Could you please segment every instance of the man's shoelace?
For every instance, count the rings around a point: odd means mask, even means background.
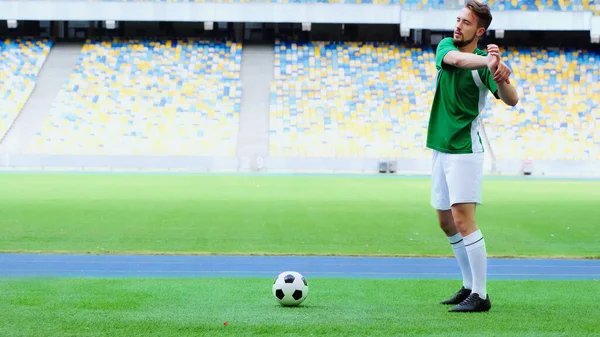
[[[468,305],[474,303],[476,300],[476,296],[471,296],[473,295],[469,296],[459,305]]]

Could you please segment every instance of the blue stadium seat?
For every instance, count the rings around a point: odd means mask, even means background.
[[[350,43],[318,42],[301,44],[278,42],[275,48],[275,77],[272,84],[270,126],[270,152],[271,156],[298,157],[422,157],[429,155],[424,146],[428,106],[432,98],[435,69],[433,49],[409,49],[383,43]]]
[[[433,97],[435,80],[435,62],[433,49],[410,48],[382,43],[347,43],[325,42],[303,43],[276,42],[275,51],[275,78],[271,85],[270,108],[270,155],[277,157],[362,157],[429,158],[430,152],[425,147],[428,117]],[[517,85],[521,99],[516,108],[508,107],[490,95],[482,117],[491,144],[498,159],[569,159],[600,160],[600,98],[600,81],[599,54],[585,51],[559,49],[553,50],[513,48],[502,52],[508,63],[514,70],[512,81]]]
[[[483,114],[486,130],[498,159],[524,159],[530,157],[537,159],[586,160],[600,160],[600,114],[600,68],[596,66],[600,60],[600,53],[569,49],[510,48],[502,51],[513,71],[513,80],[517,85],[521,99],[516,108],[508,108],[489,96],[488,109]]]
[[[181,155],[231,155],[235,153],[241,98],[240,68],[241,64],[241,45],[229,42],[213,42],[190,40],[158,40],[154,41],[126,40],[89,41],[84,45],[78,65],[73,71],[67,84],[63,87],[29,149],[31,153],[82,154],[129,154],[151,155],[158,154]]]
[[[52,46],[52,42],[47,40],[11,39],[0,40],[0,77],[1,81],[0,90],[0,105],[2,108],[0,111],[0,140],[4,137],[23,108],[34,88],[38,74]]]
[[[255,2],[278,3],[335,3],[358,4],[379,4],[383,5],[394,4],[399,4],[408,9],[455,9],[463,6],[463,4],[454,0],[87,0],[91,1],[120,2],[184,2],[207,3],[213,2],[232,3],[248,3]],[[494,11],[507,10],[538,11],[543,11],[547,10],[556,11],[574,11],[589,10],[595,12],[596,15],[600,15],[600,5],[597,0],[490,0],[486,2]]]

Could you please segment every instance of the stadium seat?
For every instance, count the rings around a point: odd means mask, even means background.
[[[319,42],[302,44],[277,42],[275,49],[275,73],[272,85],[270,107],[270,152],[271,156],[298,157],[420,157],[428,156],[424,144],[429,103],[432,99],[435,71],[433,49],[409,49],[383,43],[349,43]]]
[[[52,42],[47,40],[14,39],[14,40],[7,39],[5,40],[0,40],[0,78],[2,82],[0,86],[0,105],[2,108],[0,112],[0,140],[4,137],[23,108],[34,88],[38,74],[52,46]]]
[[[348,43],[320,42],[296,44],[278,41],[275,47],[275,66],[270,99],[270,155],[277,157],[313,157],[426,158],[431,154],[425,147],[428,117],[434,91],[435,77],[435,59],[432,49],[411,48],[381,43]],[[488,104],[482,115],[483,123],[497,159],[524,159],[599,160],[600,156],[600,139],[598,129],[600,105],[600,69],[596,66],[600,57],[598,53],[560,49],[552,50],[511,48],[502,52],[508,63],[514,70],[512,81],[517,84],[521,99],[516,107],[508,107],[488,94]]]
[[[600,16],[600,0],[582,0],[582,5],[584,9],[585,10],[593,11],[594,15]]]
[[[456,9],[463,6],[463,2],[452,0],[88,0],[92,1],[119,2],[184,2],[207,3],[218,2],[227,3],[244,3],[255,2],[278,3],[334,3],[357,4],[377,4],[381,5],[398,4],[407,9]],[[510,10],[535,11],[573,11],[588,10],[593,11],[599,16],[600,6],[595,0],[492,0],[486,1],[493,11]]]
[[[241,64],[241,45],[229,42],[213,42],[190,40],[143,41],[137,40],[112,40],[106,41],[87,41],[83,48],[79,62],[59,94],[29,149],[29,153],[58,154],[161,155],[231,155],[235,153],[241,98],[240,68]]]
[[[508,108],[490,96],[487,109],[483,115],[487,133],[497,158],[502,159],[527,158],[561,160],[600,160],[600,135],[597,131],[600,127],[600,69],[597,65],[600,60],[600,53],[567,49],[510,48],[502,51],[513,71],[513,80],[517,85],[521,99],[516,108]]]

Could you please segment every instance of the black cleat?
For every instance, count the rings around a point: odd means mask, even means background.
[[[491,303],[489,297],[489,293],[485,300],[480,298],[479,294],[473,292],[468,298],[463,301],[459,304],[449,310],[449,312],[485,312],[489,311],[491,307]]]
[[[463,287],[451,297],[447,299],[440,302],[440,304],[449,304],[456,305],[460,303],[466,299],[471,294],[471,290],[467,289]]]

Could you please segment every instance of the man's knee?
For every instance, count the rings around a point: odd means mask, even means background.
[[[472,203],[467,203],[463,204],[456,204],[452,206],[452,216],[456,229],[464,236],[468,235],[476,230],[476,226],[475,213],[476,204]]]
[[[439,221],[440,227],[448,237],[455,235],[457,233],[457,229],[454,223],[454,222],[451,210],[443,211],[437,210],[438,215],[438,219]]]

